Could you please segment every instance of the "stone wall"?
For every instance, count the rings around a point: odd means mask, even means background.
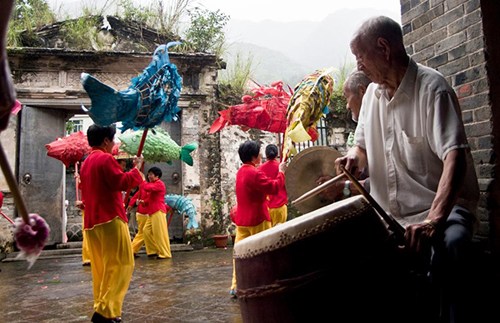
[[[16,156],[16,145],[17,135],[15,130],[17,126],[17,118],[11,116],[7,129],[3,131],[0,140],[13,174],[15,174]],[[13,251],[14,246],[13,241],[13,227],[9,221],[3,217],[0,217],[0,259],[3,259],[5,254]],[[0,190],[4,196],[3,205],[0,206],[0,210],[9,218],[14,221],[15,217],[15,208],[13,198],[3,172],[0,172]]]
[[[205,165],[202,165],[203,171],[202,181],[207,181],[206,187],[210,187],[212,190],[205,192],[200,192],[201,204],[201,226],[206,229],[205,238],[208,238],[211,234],[226,233],[227,226],[230,225],[229,214],[230,209],[236,205],[235,186],[236,173],[242,164],[239,157],[238,152],[239,145],[247,140],[255,140],[261,142],[261,151],[264,157],[264,150],[266,145],[272,143],[278,145],[279,137],[275,134],[257,130],[243,131],[237,126],[227,126],[220,131],[214,134],[208,134],[208,129],[217,116],[214,115],[205,122],[207,127],[199,129],[205,134],[201,136],[211,142],[210,151],[206,151]],[[218,110],[213,110],[212,113],[216,112]]]

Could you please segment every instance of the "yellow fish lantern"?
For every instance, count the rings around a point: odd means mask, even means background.
[[[295,87],[293,95],[290,100],[287,109],[287,127],[285,131],[283,142],[283,161],[297,153],[294,143],[317,140],[318,136],[316,128],[317,121],[329,112],[328,106],[334,87],[334,79],[331,74],[332,69],[327,69],[317,70],[313,73],[308,75]]]

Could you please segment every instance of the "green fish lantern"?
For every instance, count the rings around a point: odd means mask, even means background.
[[[193,166],[193,160],[191,153],[198,147],[197,143],[193,143],[187,144],[182,147],[175,142],[166,131],[159,127],[153,127],[147,135],[142,152],[144,159],[150,162],[164,162],[171,164],[173,160],[181,160],[190,166]],[[143,134],[143,130],[135,130],[137,131],[128,130],[117,137],[121,142],[120,149],[132,155],[136,154]]]

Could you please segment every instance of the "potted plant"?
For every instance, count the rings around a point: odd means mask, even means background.
[[[226,248],[228,244],[229,235],[227,234],[213,234],[212,237],[217,248]]]
[[[185,231],[185,238],[186,244],[191,245],[194,249],[198,250],[203,248],[203,243],[202,230],[199,228],[192,228]]]
[[[213,223],[213,232],[216,232],[211,237],[214,241],[216,248],[226,248],[228,241],[230,235],[228,231],[228,227],[231,222],[228,215],[223,211],[223,202],[219,200],[215,199],[212,202],[212,212],[211,212]]]

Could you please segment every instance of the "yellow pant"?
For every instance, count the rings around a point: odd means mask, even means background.
[[[98,225],[92,229],[84,231],[84,238],[89,242],[92,277],[93,281],[94,311],[107,318],[121,317],[123,302],[131,280],[134,268],[134,262],[128,226],[123,220],[116,218],[109,222]]]
[[[134,254],[136,254],[140,251],[141,247],[145,244],[146,252],[149,255],[157,254],[157,249],[156,244],[152,245],[145,243],[144,234],[144,229],[150,217],[147,215],[140,213],[136,213],[136,218],[138,230],[132,241],[132,249]]]
[[[144,227],[144,239],[146,246],[150,245],[155,247],[159,258],[172,258],[167,224],[166,215],[164,212],[158,211],[150,215],[149,218]]]
[[[89,256],[90,251],[89,247],[88,240],[84,238],[84,214],[84,210],[81,210],[82,220],[82,263],[85,264],[90,264],[90,254]]]
[[[263,222],[256,226],[251,227],[247,226],[237,226],[236,231],[235,244],[244,239],[245,238],[263,231],[272,227],[271,222],[267,221],[263,221]],[[235,260],[233,258],[233,274],[232,279],[231,290],[236,290],[237,285],[236,280]]]
[[[269,208],[269,212],[272,224],[272,226],[274,226],[280,223],[285,223],[287,219],[287,206],[286,204],[282,206],[277,208]]]

